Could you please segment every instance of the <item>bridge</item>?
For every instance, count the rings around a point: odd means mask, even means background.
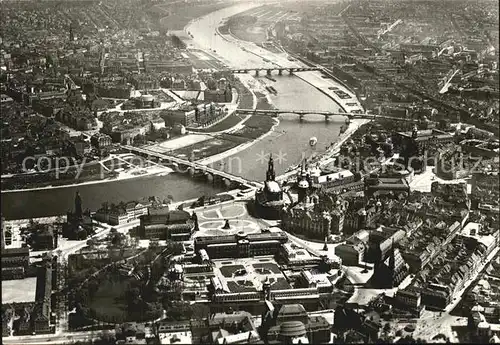
[[[239,186],[252,187],[260,187],[264,186],[260,183],[248,180],[238,176],[195,162],[190,161],[176,157],[163,154],[143,148],[134,147],[129,145],[122,145],[121,147],[129,152],[148,157],[156,157],[171,163],[176,164],[179,168],[182,166],[188,169],[182,172],[190,172],[193,176],[197,173],[202,173],[209,179],[212,177],[215,182],[215,176],[216,176],[222,179],[228,187],[233,183]]]
[[[318,67],[263,67],[259,68],[249,68],[235,69],[231,69],[230,72],[235,73],[246,73],[254,71],[256,75],[259,75],[259,72],[264,71],[266,71],[267,75],[272,75],[270,74],[274,71],[278,71],[278,74],[281,75],[283,74],[283,71],[288,71],[291,75],[295,72],[314,71],[320,70],[320,68]]]
[[[338,112],[326,111],[304,110],[292,110],[270,109],[263,110],[255,109],[237,109],[237,112],[241,114],[262,115],[268,116],[277,117],[281,114],[294,114],[298,116],[302,120],[305,115],[310,115],[314,114],[319,115],[323,115],[327,121],[330,116],[344,116],[350,119],[371,119],[373,120],[380,119],[397,121],[412,122],[418,123],[422,121],[416,119],[404,118],[382,115],[366,113],[354,113]]]

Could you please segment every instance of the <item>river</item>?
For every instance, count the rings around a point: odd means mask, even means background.
[[[208,184],[195,181],[186,176],[172,174],[167,176],[156,176],[120,181],[26,192],[2,192],[2,215],[8,219],[13,219],[59,215],[73,208],[74,193],[78,190],[82,196],[84,208],[95,210],[105,201],[112,202],[127,201],[154,195],[162,199],[170,195],[176,200],[191,199],[204,194],[213,194],[223,191]],[[262,154],[274,153],[277,174],[283,173],[289,165],[298,163],[303,156],[309,156],[315,152],[324,151],[326,146],[338,138],[340,127],[344,122],[343,117],[337,117],[326,123],[322,116],[308,115],[301,123],[296,115],[285,115],[280,118],[280,123],[270,135],[243,151],[229,158],[234,163],[236,158],[242,164],[232,164],[232,173],[257,181],[264,180],[267,161],[260,159]],[[273,62],[264,62],[261,57],[242,49],[241,46],[250,47],[252,51],[262,53],[262,49],[249,46],[249,44],[226,39],[216,34],[217,27],[223,19],[244,11],[255,5],[240,4],[214,12],[191,23],[187,28],[193,35],[194,44],[205,49],[215,49],[218,56],[230,66],[239,67],[259,67],[268,66]],[[338,111],[339,107],[335,102],[313,87],[298,78],[285,74],[281,76],[273,76],[277,82],[269,81],[263,77],[259,78],[265,83],[272,84],[279,93],[270,97],[273,104],[281,109],[322,110]],[[314,149],[309,146],[309,139],[312,135],[319,141]],[[273,54],[265,52],[271,59]],[[229,169],[227,163],[223,169]]]
[[[346,120],[342,117],[333,117],[327,123],[322,115],[307,115],[302,121],[294,114],[280,116],[280,124],[276,127],[274,132],[247,149],[223,160],[223,165],[217,163],[213,166],[252,180],[264,180],[267,162],[261,159],[262,155],[273,153],[277,175],[284,173],[290,165],[299,163],[303,157],[324,151],[326,147],[338,138],[341,126]],[[216,30],[222,21],[234,15],[250,9],[257,5],[245,3],[220,10],[191,22],[185,29],[193,36],[193,46],[210,51],[232,68],[272,67],[277,65],[296,66],[295,62],[288,61],[285,54],[275,54],[258,47],[253,43],[239,41],[233,38],[217,34]],[[270,100],[277,109],[330,111],[341,112],[340,106],[321,92],[298,77],[289,75],[286,71],[280,77],[275,71],[272,77],[276,82],[270,80],[262,76],[257,79],[261,82],[274,87],[277,91],[277,95],[271,95]],[[309,140],[313,135],[318,140],[315,148],[309,147]],[[311,74],[320,72],[299,72]]]

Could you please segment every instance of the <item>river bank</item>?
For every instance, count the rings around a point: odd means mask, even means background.
[[[97,180],[85,181],[70,183],[64,185],[48,186],[41,187],[29,188],[6,190],[1,191],[2,194],[39,191],[60,189],[67,188],[81,187],[106,183],[148,177],[159,176],[163,176],[171,173],[175,171],[170,168],[163,166],[159,165],[155,165],[147,168],[133,168],[127,171],[119,172],[119,175],[115,177],[111,177]]]

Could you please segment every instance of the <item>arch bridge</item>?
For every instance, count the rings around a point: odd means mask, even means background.
[[[291,74],[295,72],[314,71],[320,70],[320,68],[316,67],[263,67],[259,68],[247,68],[235,69],[231,69],[230,72],[235,73],[243,73],[254,72],[258,76],[260,72],[265,71],[266,71],[267,75],[271,75],[273,71],[277,71],[278,75],[282,75],[284,71],[288,71],[290,75]]]
[[[215,182],[216,177],[222,180],[228,187],[232,185],[234,186],[247,188],[262,187],[262,184],[257,182],[251,181],[239,176],[226,172],[195,162],[176,157],[163,154],[147,149],[126,145],[122,145],[121,147],[126,150],[137,155],[150,158],[155,157],[162,159],[162,160],[178,167],[179,171],[184,172],[188,172],[194,176],[198,176],[202,175],[206,176],[208,180]]]
[[[390,116],[366,113],[352,113],[340,112],[326,111],[304,110],[292,110],[270,109],[237,109],[237,112],[241,114],[246,114],[268,116],[277,117],[281,114],[295,114],[302,120],[305,115],[323,115],[327,121],[331,116],[343,116],[349,119],[370,119],[374,120],[379,119],[408,122],[413,122],[417,123],[421,121],[417,119],[402,118]]]

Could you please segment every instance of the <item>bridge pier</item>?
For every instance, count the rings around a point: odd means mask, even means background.
[[[215,180],[213,175],[209,173],[205,173],[206,179],[208,183],[210,183],[215,184]]]
[[[295,70],[296,69],[290,68],[289,71],[289,75],[293,75]]]
[[[272,70],[270,69],[267,70],[267,75],[270,76],[272,72]]]
[[[255,76],[259,76],[259,70],[255,70]]]
[[[302,122],[304,117],[304,114],[299,114],[299,121]]]
[[[325,114],[324,116],[325,118],[325,122],[329,122],[329,115]]]
[[[283,70],[281,69],[278,70],[278,75],[280,75],[281,77]]]

